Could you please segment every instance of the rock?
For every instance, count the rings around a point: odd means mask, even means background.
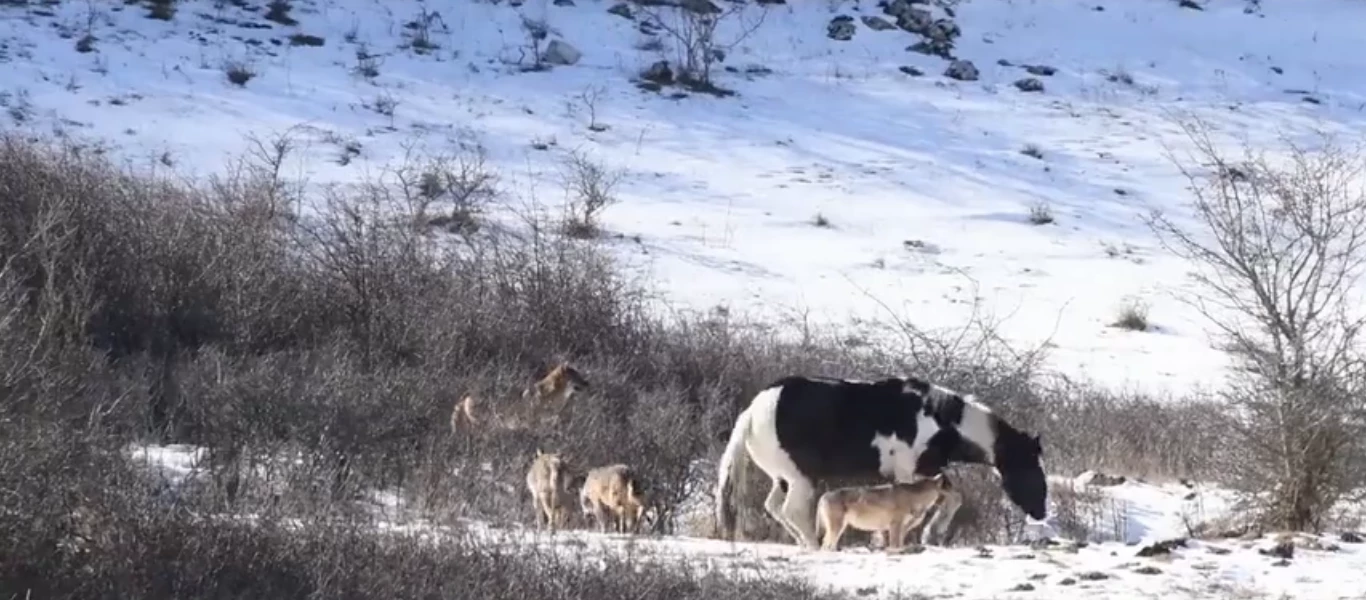
[[[608,9],[608,13],[617,15],[627,19],[633,19],[634,16],[629,5],[624,2],[619,2]]]
[[[906,50],[932,56],[936,56],[947,59],[953,60],[952,53],[952,45],[946,43],[923,40],[906,48]]]
[[[668,61],[661,60],[654,63],[641,74],[642,79],[662,85],[668,85],[674,83],[674,75],[668,64]]]
[[[576,5],[573,0],[553,0],[553,4],[556,6],[568,7],[572,7]]]
[[[578,62],[582,58],[582,53],[577,49],[568,43],[561,40],[552,40],[547,46],[544,52],[543,59],[547,63],[561,65],[572,65]]]
[[[1353,544],[1362,543],[1366,540],[1361,534],[1349,531],[1341,533],[1339,537],[1340,541]]]
[[[1136,556],[1141,557],[1151,557],[1161,555],[1169,555],[1176,548],[1183,548],[1187,546],[1187,540],[1184,538],[1174,538],[1176,539],[1163,540],[1149,545],[1142,548],[1137,552]]]
[[[1179,0],[1178,5],[1183,8],[1203,11],[1204,10],[1202,6],[1192,0]]]
[[[787,0],[756,0],[756,3],[760,5],[785,5]]]
[[[840,15],[833,18],[827,26],[827,36],[832,39],[838,41],[850,41],[856,32],[856,28],[853,18],[847,15]]]
[[[1023,65],[1026,72],[1032,75],[1041,76],[1051,76],[1056,73],[1056,69],[1053,67],[1045,65]]]
[[[1010,591],[1033,591],[1036,589],[1035,586],[1029,583],[1025,582],[1026,583],[1020,583],[1011,588]]]
[[[1067,577],[1062,579],[1058,583],[1063,586],[1069,586],[1074,585],[1078,582],[1075,578]]]
[[[881,17],[874,15],[865,15],[860,18],[866,27],[876,31],[884,31],[894,29],[897,27]]]
[[[1000,66],[1009,67],[1014,66],[1012,62],[1005,58],[1001,58],[995,62]]]
[[[1110,579],[1111,576],[1101,571],[1091,571],[1089,572],[1085,572],[1078,574],[1078,578],[1085,581],[1097,581]]]
[[[954,21],[947,19],[938,19],[929,25],[923,34],[925,37],[934,41],[949,42],[961,36],[961,29]]]
[[[960,59],[952,62],[944,72],[944,76],[961,81],[976,81],[979,77],[979,71],[970,60]]]
[[[1285,560],[1294,558],[1294,551],[1295,547],[1293,541],[1282,541],[1268,549],[1259,549],[1257,553],[1267,556],[1275,557]]]
[[[1231,553],[1231,550],[1229,549],[1217,546],[1208,546],[1207,551],[1212,554],[1219,555],[1227,555]]]
[[[1162,573],[1160,569],[1154,566],[1149,565],[1145,565],[1134,569],[1133,572],[1139,574],[1150,575],[1154,575]]]
[[[1044,89],[1044,85],[1039,79],[1032,77],[1018,79],[1013,84],[1017,89],[1023,92],[1042,92]]]
[[[916,77],[923,76],[924,72],[920,69],[916,67],[907,65],[899,66],[900,71],[908,75]]]
[[[699,14],[718,14],[722,12],[721,8],[709,0],[678,0],[678,6],[688,11]]]
[[[917,8],[912,8],[895,18],[897,19],[896,25],[902,29],[911,33],[919,34],[923,35],[933,23],[933,16],[928,10]]]
[[[1110,475],[1094,470],[1087,470],[1076,477],[1074,481],[1079,485],[1086,486],[1108,487],[1122,484],[1126,482],[1127,478],[1121,475]]]

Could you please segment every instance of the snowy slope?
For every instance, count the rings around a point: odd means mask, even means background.
[[[1168,115],[1183,111],[1201,115],[1228,132],[1262,141],[1313,125],[1360,134],[1366,95],[1366,56],[1359,51],[1366,6],[1353,0],[1262,0],[1259,13],[1240,0],[1213,0],[1202,10],[1183,9],[1174,0],[967,0],[957,3],[955,20],[964,31],[954,52],[978,65],[982,79],[968,83],[942,77],[946,60],[905,50],[919,38],[901,30],[873,31],[858,18],[883,12],[871,2],[802,1],[771,7],[756,30],[728,52],[717,82],[740,93],[732,99],[693,94],[679,99],[637,89],[630,80],[660,56],[632,21],[606,11],[613,3],[579,0],[574,7],[533,0],[521,4],[301,0],[294,3],[295,26],[280,26],[230,1],[183,0],[173,21],[148,19],[144,7],[98,1],[0,10],[0,98],[18,127],[105,140],[108,148],[138,165],[204,175],[246,149],[248,132],[264,137],[290,129],[306,144],[288,168],[314,185],[358,180],[399,159],[414,139],[432,153],[480,143],[501,170],[509,197],[553,207],[563,200],[556,178],[558,161],[572,148],[585,151],[628,174],[604,218],[615,250],[630,264],[647,269],[673,300],[702,310],[721,303],[734,312],[777,318],[808,308],[812,320],[838,323],[885,314],[881,302],[924,328],[959,328],[968,317],[974,292],[1014,340],[1033,346],[1050,339],[1054,367],[1106,383],[1169,387],[1216,383],[1226,361],[1207,344],[1202,320],[1173,296],[1189,268],[1160,249],[1137,217],[1152,207],[1181,212],[1184,185],[1162,153],[1183,143]],[[524,74],[508,63],[525,54],[521,17],[542,20],[584,54],[578,64]],[[1108,326],[1131,297],[1147,302],[1156,330],[1135,333]],[[1041,93],[1022,93],[1011,84],[1028,73],[997,61],[1054,67]],[[421,10],[440,14],[427,31],[436,48],[419,55],[409,47]],[[831,18],[852,15],[858,31],[846,42],[825,36]],[[721,29],[722,42],[760,17],[753,6]],[[226,81],[225,64],[245,65],[255,75],[241,87]],[[1032,226],[1026,216],[1038,203],[1049,206],[1057,222]],[[289,44],[293,33],[322,37],[322,46]],[[354,73],[365,61],[379,72],[371,79]],[[339,165],[348,145],[360,154]],[[1042,158],[1021,154],[1031,144]]]

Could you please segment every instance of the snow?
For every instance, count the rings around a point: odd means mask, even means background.
[[[1013,342],[1031,347],[1048,342],[1053,369],[1116,386],[1178,392],[1219,383],[1227,360],[1207,343],[1205,321],[1177,298],[1189,267],[1161,249],[1137,217],[1153,207],[1183,216],[1184,184],[1164,155],[1185,148],[1170,115],[1197,114],[1229,134],[1262,142],[1312,126],[1349,133],[1361,131],[1365,66],[1355,25],[1366,9],[1353,0],[1266,0],[1256,14],[1244,14],[1245,2],[1218,1],[1196,12],[1168,0],[1057,2],[974,0],[957,3],[958,55],[977,63],[982,80],[962,83],[939,76],[946,61],[904,50],[917,36],[863,27],[847,43],[827,39],[824,28],[834,14],[881,14],[871,2],[803,2],[746,12],[722,25],[718,40],[732,42],[746,26],[760,25],[729,52],[718,80],[741,95],[723,99],[697,94],[677,101],[636,89],[628,79],[662,56],[641,46],[635,25],[592,0],[573,7],[532,0],[517,8],[483,1],[437,6],[355,0],[296,1],[296,27],[278,27],[229,3],[189,0],[170,22],[148,19],[142,7],[82,2],[4,11],[0,68],[7,108],[31,130],[98,139],[136,165],[204,176],[249,148],[248,134],[264,137],[290,130],[304,145],[286,171],[316,186],[370,177],[403,156],[405,142],[434,153],[480,143],[503,173],[508,197],[550,208],[561,203],[556,165],[566,151],[577,148],[626,173],[617,204],[604,217],[616,253],[653,276],[671,300],[699,310],[725,304],[734,313],[776,319],[806,311],[815,322],[858,325],[894,312],[927,329],[959,329],[967,323],[975,296]],[[522,74],[506,63],[523,55],[522,15],[542,20],[584,54],[578,65]],[[1148,304],[1155,330],[1137,333],[1110,327],[1120,306],[1135,299]],[[1019,93],[1010,83],[1027,73],[996,60],[1056,67],[1043,93]],[[440,47],[421,56],[405,48],[420,8],[437,13],[429,37]],[[225,81],[224,64],[246,64],[256,76],[240,88]],[[1030,205],[1050,205],[1057,223],[1036,227],[1025,222]],[[373,81],[355,74],[358,49],[379,56]],[[323,46],[290,46],[285,33],[323,36]],[[349,142],[360,142],[360,155],[344,167],[337,160]],[[386,98],[398,101],[390,117],[365,107]],[[75,42],[90,31],[94,52],[78,53]],[[909,78],[897,66],[916,65],[928,75]],[[1019,153],[1028,144],[1042,150],[1042,160]],[[742,74],[752,64],[773,70],[769,75]],[[811,225],[819,212],[832,226]]]
[[[573,7],[529,0],[519,8],[480,1],[425,5],[441,12],[431,38],[440,47],[421,56],[403,47],[422,3],[367,0],[296,0],[293,27],[275,26],[229,2],[182,0],[172,22],[148,19],[142,6],[69,1],[55,6],[0,7],[0,105],[17,129],[89,140],[138,168],[200,176],[220,171],[259,138],[290,131],[299,144],[284,173],[306,179],[311,189],[370,178],[403,157],[408,143],[429,154],[480,145],[500,172],[508,201],[552,212],[563,201],[557,167],[568,150],[581,150],[625,173],[618,204],[605,211],[606,243],[629,266],[651,275],[670,300],[699,310],[724,304],[734,314],[780,320],[807,310],[812,321],[848,325],[852,335],[877,335],[868,323],[891,311],[925,328],[957,329],[968,322],[976,299],[1020,345],[1048,344],[1053,369],[1113,386],[1176,392],[1220,383],[1228,361],[1208,344],[1206,320],[1179,300],[1190,266],[1163,250],[1138,217],[1156,208],[1188,223],[1185,183],[1166,157],[1189,150],[1172,117],[1197,114],[1227,135],[1263,144],[1316,127],[1360,139],[1366,98],[1366,57],[1359,50],[1366,5],[1356,0],[1262,0],[1251,15],[1238,0],[1213,0],[1197,12],[1170,0],[963,0],[954,17],[964,31],[954,51],[980,68],[981,81],[960,82],[941,77],[946,61],[904,50],[918,38],[898,30],[874,31],[859,23],[852,41],[831,41],[823,33],[834,14],[880,15],[873,3],[796,1],[769,9],[758,28],[729,50],[717,82],[740,94],[727,99],[695,94],[680,99],[638,90],[629,79],[657,59],[631,21],[605,12],[610,3],[580,0]],[[1033,593],[1006,591],[1040,573],[1036,588],[1054,590],[1060,577],[1102,569],[1117,577],[1074,586],[1098,597],[1209,597],[1244,589],[1299,598],[1346,598],[1366,585],[1357,546],[1334,552],[1300,551],[1291,567],[1278,567],[1240,542],[1210,542],[1232,551],[1218,556],[1198,542],[1153,576],[1131,573],[1133,543],[1179,534],[1192,513],[1207,519],[1227,509],[1218,491],[1200,491],[1131,482],[1105,490],[1093,519],[1117,523],[1116,538],[1071,552],[994,548],[990,559],[960,548],[892,558],[851,549],[833,556],[776,544],[737,544],[682,538],[641,540],[638,545],[720,564],[761,563],[835,586],[1000,598]],[[534,73],[517,73],[522,16],[543,20],[584,54],[577,64]],[[139,450],[174,482],[193,473],[193,448]],[[1147,304],[1156,329],[1137,333],[1110,327],[1120,305],[1135,299]],[[1042,93],[1020,93],[1011,83],[1027,74],[998,60],[1055,67]],[[246,64],[256,75],[242,87],[225,81],[224,64]],[[726,42],[759,17],[753,6],[718,34]],[[377,77],[355,75],[360,49],[377,55]],[[1042,203],[1057,217],[1053,225],[1028,224],[1029,208]],[[569,532],[560,537],[619,546],[610,536]],[[289,45],[294,32],[321,36],[322,47]],[[397,495],[375,492],[385,515],[398,511]],[[391,116],[372,110],[377,101],[396,100]],[[94,35],[93,53],[76,50],[85,33]],[[905,64],[927,73],[913,78],[897,70]],[[360,151],[340,165],[346,146]]]
[[[1087,489],[1096,499],[1083,506],[1093,520],[1095,539],[1063,541],[1051,546],[993,545],[974,547],[926,547],[920,552],[894,555],[846,543],[838,552],[809,552],[787,543],[735,542],[685,536],[628,536],[583,530],[539,531],[521,524],[501,525],[459,518],[454,526],[436,524],[405,509],[401,495],[391,490],[372,492],[366,502],[372,507],[377,531],[438,543],[457,535],[472,536],[480,543],[515,552],[552,551],[563,559],[592,561],[609,556],[715,570],[741,577],[792,576],[809,580],[817,585],[875,598],[912,593],[933,597],[953,596],[969,600],[1023,598],[1044,592],[1081,593],[1098,598],[1249,598],[1264,597],[1319,600],[1358,598],[1366,577],[1360,566],[1366,558],[1365,545],[1341,542],[1331,536],[1296,535],[1294,559],[1285,564],[1262,553],[1283,539],[1273,535],[1255,539],[1192,539],[1166,556],[1139,558],[1136,553],[1147,544],[1188,536],[1188,524],[1217,519],[1231,511],[1231,495],[1219,489],[1186,484],[1156,484],[1129,480],[1119,485],[1086,487],[1081,479],[1051,478],[1051,485]],[[184,472],[184,476],[202,450],[187,446],[138,447],[134,450],[149,468]],[[225,518],[254,523],[254,515],[232,515]],[[302,522],[288,521],[287,525],[304,527]],[[1016,589],[1022,584],[1033,586],[1032,590]]]

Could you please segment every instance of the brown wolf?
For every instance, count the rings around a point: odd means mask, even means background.
[[[615,464],[589,470],[584,477],[584,482],[580,492],[580,501],[581,509],[586,519],[591,516],[597,523],[599,531],[606,532],[609,515],[614,521],[614,530],[619,533],[638,532],[641,517],[644,511],[644,504],[641,497],[638,483],[633,471],[626,464]]]
[[[576,391],[586,391],[591,389],[591,383],[576,369],[564,361],[561,361],[541,379],[524,389],[521,397],[525,400],[534,400],[537,405],[549,404],[555,408],[563,406]]]
[[[887,551],[897,551],[904,547],[904,539],[908,531],[917,527],[948,487],[947,479],[941,473],[932,477],[919,479],[912,482],[898,482],[879,485],[837,488],[822,495],[817,504],[817,528],[825,530],[821,548],[824,550],[836,550],[840,538],[847,527],[873,532],[885,532]]]
[[[532,496],[533,507],[536,513],[536,523],[538,527],[547,527],[552,531],[566,522],[568,515],[568,508],[565,502],[564,477],[567,469],[563,458],[557,453],[546,453],[537,447],[536,454],[526,475],[525,482]]]

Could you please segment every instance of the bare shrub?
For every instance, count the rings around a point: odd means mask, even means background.
[[[1029,206],[1028,211],[1028,220],[1031,224],[1038,225],[1044,225],[1054,223],[1056,220],[1050,205],[1044,202],[1039,202]]]
[[[694,90],[726,96],[731,93],[715,85],[712,79],[713,65],[724,60],[727,52],[742,42],[762,25],[768,10],[767,5],[730,4],[718,11],[712,10],[716,5],[706,2],[683,2],[676,5],[640,7],[642,17],[672,39],[679,69],[676,80]],[[718,32],[734,23],[738,31],[725,38],[718,37]],[[746,10],[758,10],[758,16],[746,18]]]
[[[1150,327],[1147,305],[1136,298],[1130,298],[1121,304],[1116,320],[1112,323],[1113,327],[1134,331],[1147,331]]]
[[[1147,221],[1171,251],[1196,263],[1199,290],[1191,301],[1218,329],[1223,346],[1243,372],[1223,394],[1245,416],[1232,431],[1229,469],[1241,485],[1265,525],[1296,530],[1322,528],[1324,515],[1334,503],[1366,484],[1366,464],[1362,360],[1358,344],[1364,319],[1353,303],[1366,256],[1366,195],[1361,186],[1362,154],[1321,133],[1315,149],[1284,139],[1285,162],[1277,162],[1245,146],[1239,160],[1230,159],[1218,146],[1208,125],[1195,121],[1181,123],[1194,148],[1194,157],[1173,160],[1192,184],[1194,214],[1205,231],[1195,234],[1157,212]]]
[[[575,150],[569,152],[562,165],[562,181],[569,198],[564,219],[564,232],[574,238],[594,238],[599,234],[599,218],[602,211],[619,201],[614,192],[625,174],[620,171],[611,169],[585,153]]]
[[[223,69],[226,77],[229,82],[240,87],[245,86],[247,82],[256,77],[257,73],[252,66],[243,61],[232,60],[224,63]]]
[[[202,568],[238,569],[266,580],[322,555],[332,572],[355,556],[321,551],[326,542],[386,554],[368,542],[366,499],[380,490],[397,500],[395,514],[531,522],[520,479],[535,448],[565,452],[573,465],[627,463],[640,473],[651,532],[671,533],[698,502],[709,503],[715,459],[739,411],[764,384],[791,373],[834,373],[858,377],[914,372],[975,393],[1024,428],[1043,432],[1046,464],[1065,469],[1113,462],[1165,472],[1201,469],[1206,439],[1186,410],[1045,385],[1036,374],[1041,354],[1004,345],[985,321],[950,333],[923,330],[892,315],[881,327],[901,337],[863,345],[847,345],[848,332],[813,328],[795,342],[727,315],[663,316],[651,310],[649,290],[627,277],[602,249],[549,233],[559,224],[531,215],[523,228],[484,228],[453,243],[420,229],[426,163],[419,160],[372,180],[328,190],[308,212],[298,185],[279,176],[293,139],[285,135],[260,140],[224,175],[193,186],[124,170],[76,146],[35,144],[17,136],[0,139],[0,360],[0,468],[26,500],[0,508],[0,525],[24,560],[0,559],[5,583],[48,571],[51,581],[70,582],[68,570],[41,571],[32,561],[68,533],[72,504],[85,497],[108,519],[90,554],[66,564],[91,566],[90,590],[109,582],[116,595],[146,581],[187,581]],[[572,399],[556,427],[482,428],[454,437],[448,427],[452,405],[466,393],[491,410],[506,408],[552,361],[569,356],[594,384],[594,390]],[[355,538],[328,535],[288,549],[279,561],[241,563],[231,544],[271,557],[272,530],[205,529],[212,521],[175,521],[186,508],[196,514],[241,513],[354,526]],[[203,471],[173,490],[104,466],[130,443],[149,441],[195,444],[209,449]],[[745,537],[783,539],[760,505],[769,484],[752,468],[736,484]],[[961,540],[1014,536],[1018,510],[984,514]],[[193,552],[204,561],[168,566],[133,538]],[[360,569],[353,590],[393,583],[390,577]],[[490,189],[497,173],[460,178],[462,189]],[[989,469],[976,469],[982,493],[1000,495]],[[49,512],[29,511],[46,493],[62,496]],[[154,500],[117,504],[144,487],[157,491]],[[88,464],[108,478],[92,477],[79,466]]]

